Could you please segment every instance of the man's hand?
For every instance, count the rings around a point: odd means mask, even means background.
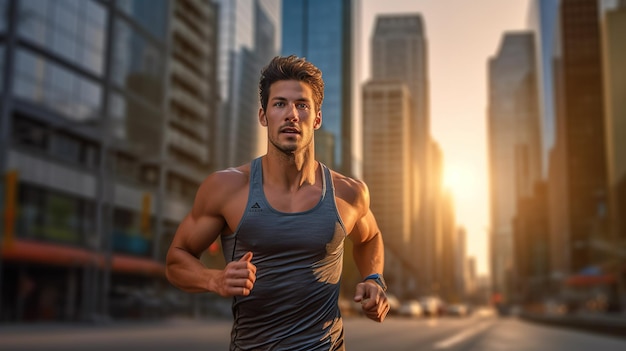
[[[382,322],[388,313],[390,308],[388,300],[386,295],[382,288],[377,283],[365,281],[357,284],[354,299],[355,302],[361,302],[362,309],[367,317],[378,322]]]
[[[252,252],[248,252],[238,261],[229,262],[217,279],[217,287],[215,290],[218,294],[224,297],[235,296],[248,296],[253,288],[256,278],[256,266],[251,263],[252,257],[253,256]]]

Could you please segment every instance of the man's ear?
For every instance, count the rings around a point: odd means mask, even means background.
[[[314,125],[314,130],[316,130],[320,128],[322,124],[322,115],[320,110],[315,118]]]
[[[267,119],[264,111],[263,108],[260,108],[259,111],[259,116],[258,116],[260,124],[265,127],[267,127]]]

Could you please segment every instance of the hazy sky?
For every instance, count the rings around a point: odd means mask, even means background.
[[[457,223],[465,227],[468,233],[467,253],[476,257],[478,273],[489,273],[487,253],[487,232],[489,225],[489,204],[486,137],[487,81],[487,60],[497,53],[504,32],[526,30],[530,0],[362,0],[361,36],[362,64],[362,77],[364,81],[370,77],[369,48],[376,14],[387,13],[420,13],[424,22],[428,48],[431,114],[431,133],[442,149],[444,155],[445,171],[444,181],[452,191],[455,199]]]

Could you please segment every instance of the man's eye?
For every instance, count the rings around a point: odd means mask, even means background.
[[[308,105],[304,103],[299,103],[301,104],[297,104],[297,108],[302,109],[308,109]]]
[[[273,106],[278,107],[282,107],[284,106],[284,102],[277,102],[273,104],[275,105]]]

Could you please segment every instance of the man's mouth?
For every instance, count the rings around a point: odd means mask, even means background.
[[[282,128],[280,132],[282,133],[293,134],[300,134],[300,132],[297,128],[293,127],[284,127],[286,128]]]

